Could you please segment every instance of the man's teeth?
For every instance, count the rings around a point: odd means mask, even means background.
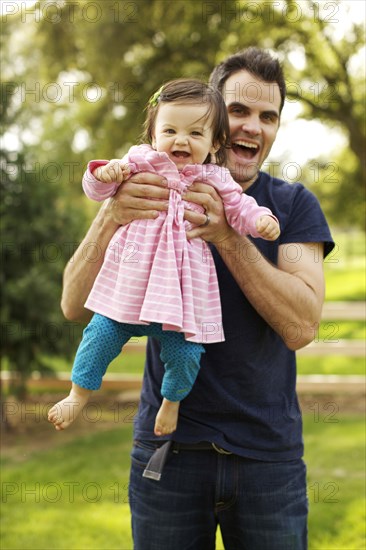
[[[237,141],[233,143],[236,145],[241,146],[253,149],[258,149],[258,145],[256,144],[244,141]]]

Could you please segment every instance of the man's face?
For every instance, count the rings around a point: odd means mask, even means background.
[[[275,82],[269,83],[259,80],[248,71],[239,71],[230,76],[226,81],[222,93],[228,111],[232,146],[228,153],[227,167],[230,171],[233,177],[245,190],[254,182],[263,163],[270,151],[279,127],[281,98],[279,87]]]

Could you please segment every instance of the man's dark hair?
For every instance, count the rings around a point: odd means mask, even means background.
[[[270,53],[262,49],[254,47],[240,51],[233,55],[228,57],[221,63],[215,67],[210,76],[210,83],[212,87],[218,89],[221,93],[227,79],[233,74],[243,70],[247,71],[260,80],[267,82],[276,82],[279,87],[281,97],[280,112],[281,112],[284,104],[286,93],[286,86],[283,71],[278,59],[274,58]]]

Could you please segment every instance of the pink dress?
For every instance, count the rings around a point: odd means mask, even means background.
[[[253,198],[244,194],[241,188],[232,178],[228,170],[213,164],[187,165],[181,172],[165,153],[156,152],[148,145],[133,146],[123,160],[130,165],[131,173],[142,172],[157,173],[166,177],[170,191],[168,211],[160,212],[158,218],[151,220],[136,220],[129,224],[118,228],[108,245],[103,264],[85,305],[90,310],[122,323],[137,324],[161,323],[163,329],[183,332],[187,341],[202,343],[224,342],[220,297],[215,265],[207,243],[199,238],[187,241],[186,232],[191,226],[184,218],[184,208],[203,213],[201,206],[185,201],[182,194],[195,181],[211,184],[222,198],[228,223],[239,233],[259,237],[254,224],[258,217],[264,215],[274,216],[268,208],[260,207]],[[108,184],[99,181],[91,173],[98,166],[104,165],[109,161],[92,161],[83,177],[83,188],[89,198],[101,201],[115,194],[120,185],[114,183]]]

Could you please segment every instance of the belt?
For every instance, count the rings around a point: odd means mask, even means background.
[[[218,446],[214,443],[210,442],[186,443],[172,442],[172,451],[177,453],[180,451],[213,451],[213,450],[219,453],[229,455],[234,453],[226,450]]]
[[[178,453],[181,451],[214,451],[220,454],[229,455],[234,454],[218,446],[214,443],[206,442],[202,442],[190,444],[175,442],[171,441],[167,441],[157,448],[151,457],[143,473],[143,477],[159,481],[161,477],[162,473],[168,454],[171,449],[173,453]]]

